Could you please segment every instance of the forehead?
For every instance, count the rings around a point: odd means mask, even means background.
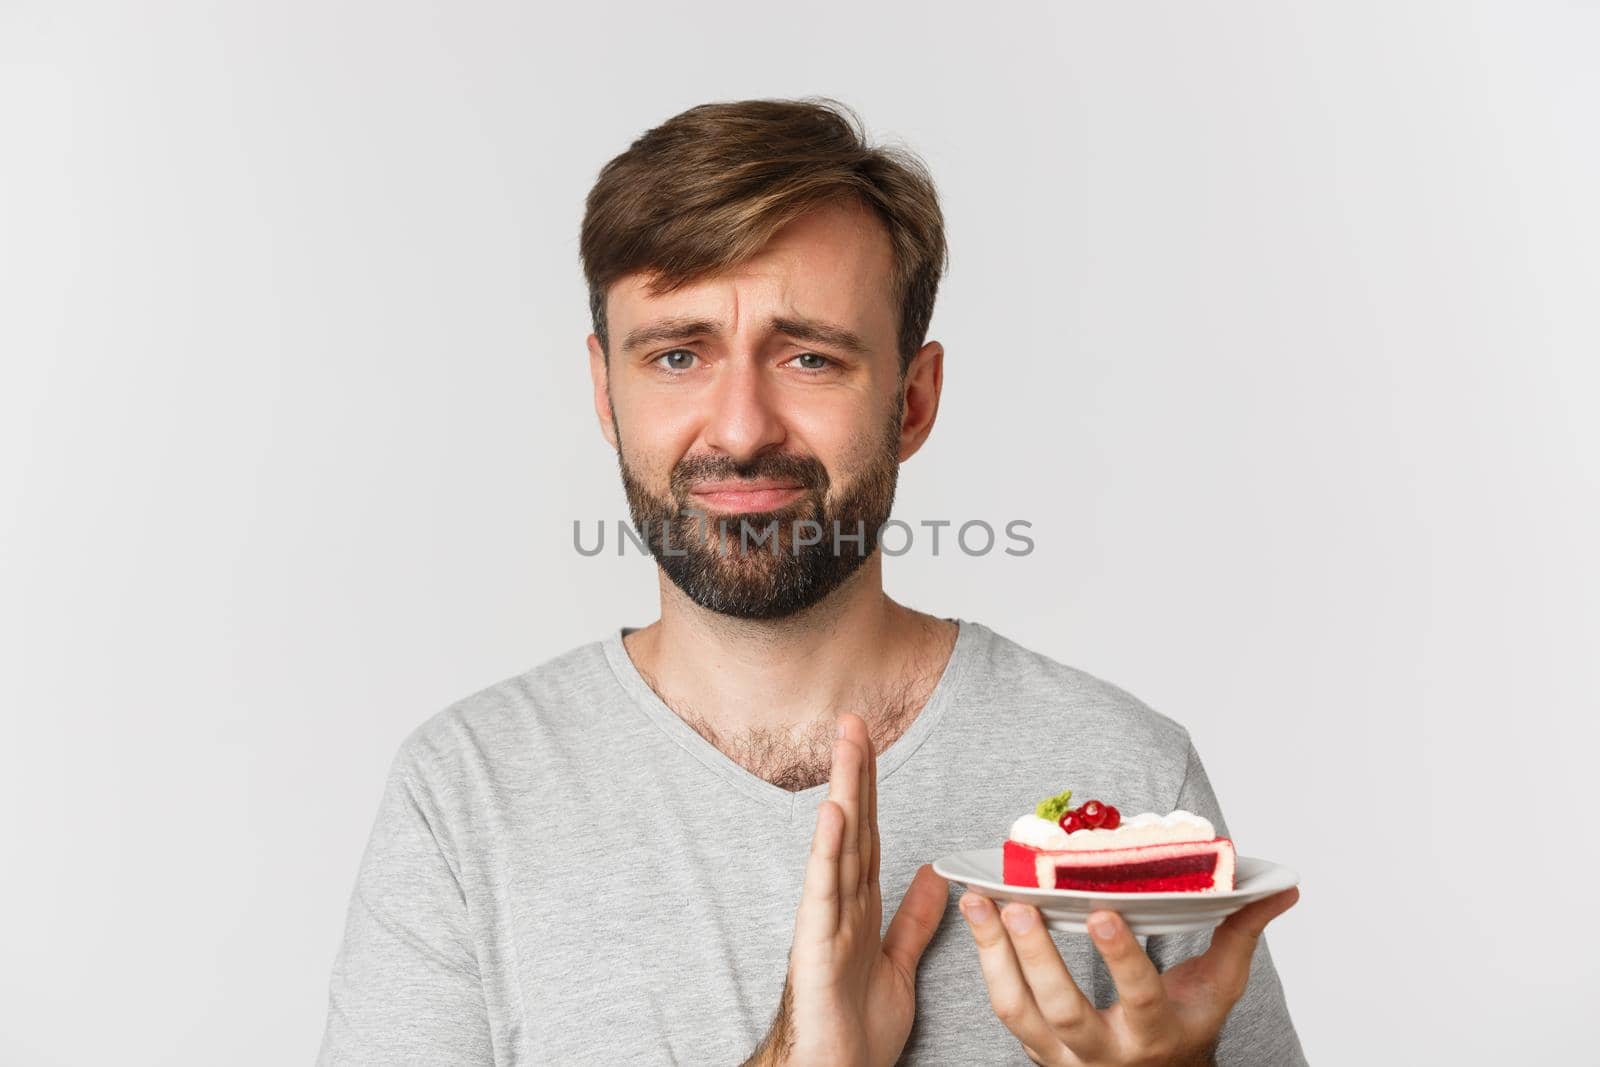
[[[638,272],[619,279],[607,294],[608,333],[619,339],[632,329],[665,316],[696,316],[728,324],[737,312],[739,329],[770,314],[792,314],[835,323],[859,334],[873,347],[892,346],[896,310],[890,306],[893,256],[887,229],[867,206],[853,202],[816,208],[780,228],[756,256],[726,271],[692,283],[670,293],[653,296],[647,290],[648,273]]]

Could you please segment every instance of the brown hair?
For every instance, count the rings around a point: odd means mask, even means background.
[[[825,96],[800,100],[761,99],[703,104],[689,109],[650,129],[604,166],[588,196],[580,237],[580,255],[589,291],[593,329],[609,359],[605,298],[609,287],[621,277],[640,270],[650,273],[650,292],[657,296],[734,266],[756,255],[779,228],[812,208],[852,195],[875,212],[888,230],[894,265],[888,292],[899,308],[897,341],[902,375],[924,340],[948,256],[936,190],[924,163],[901,146],[870,146],[859,118],[846,105]]]

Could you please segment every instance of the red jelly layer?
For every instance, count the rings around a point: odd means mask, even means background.
[[[1055,889],[1098,890],[1122,892],[1146,892],[1199,890],[1211,888],[1218,857],[1214,852],[1202,854],[1164,859],[1143,863],[1135,862],[1079,869],[1065,866],[1057,866]]]
[[[1219,838],[1206,842],[1194,842],[1078,852],[1068,851],[1046,853],[1055,859],[1053,888],[1105,892],[1185,892],[1232,888],[1232,843],[1227,838]],[[1009,839],[1003,849],[1003,881],[1009,884],[1037,886],[1037,860],[1041,850]]]

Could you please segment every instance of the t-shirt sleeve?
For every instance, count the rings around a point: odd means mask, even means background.
[[[1284,994],[1264,936],[1256,944],[1246,991],[1232,1009],[1221,1031],[1215,1057],[1216,1067],[1302,1067],[1307,1063],[1287,1008]],[[1196,750],[1190,744],[1185,778],[1173,807],[1190,811],[1209,818],[1220,836],[1229,836],[1218,802]],[[1211,938],[1210,930],[1188,933],[1150,936],[1145,949],[1162,971],[1208,949]]]
[[[440,811],[418,768],[403,745],[392,765],[348,907],[345,932],[332,971],[324,1036],[317,1063],[321,1067],[350,1065],[435,1064],[494,1064],[486,1006],[468,919],[468,904]]]

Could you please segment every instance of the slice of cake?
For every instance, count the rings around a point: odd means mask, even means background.
[[[1197,892],[1228,891],[1234,887],[1235,853],[1232,841],[1216,835],[1213,825],[1206,818],[1180,809],[1165,815],[1147,812],[1123,820],[1115,807],[1093,800],[1069,809],[1071,790],[1040,802],[1035,811],[1017,818],[1004,845],[1003,882],[1015,885],[1100,892]]]

